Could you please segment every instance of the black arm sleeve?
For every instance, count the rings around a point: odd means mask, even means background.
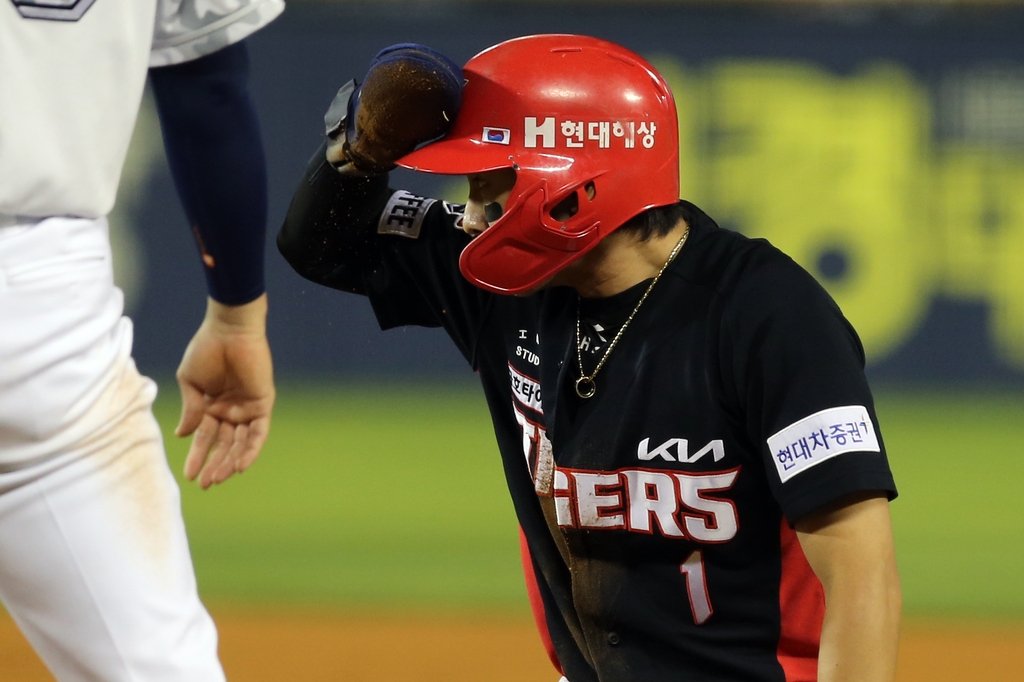
[[[277,240],[278,248],[290,265],[302,276],[319,284],[368,297],[382,329],[408,325],[444,328],[467,359],[474,364],[476,342],[493,296],[469,283],[460,273],[458,262],[462,250],[470,237],[457,227],[461,214],[456,207],[388,188],[388,175],[359,176],[339,173],[325,161],[325,147],[316,151],[295,193]],[[406,232],[394,230],[392,223],[408,223],[415,213],[418,229]]]
[[[204,57],[177,65],[151,69],[150,78],[160,119],[170,169],[201,254],[211,298],[228,305],[240,305],[254,300],[264,292],[264,250],[267,208],[267,187],[265,162],[257,117],[248,92],[248,57],[244,43],[237,43]]]
[[[325,142],[313,156],[293,197],[283,225],[277,237],[278,249],[290,265],[304,278],[335,289],[365,295],[364,272],[378,262],[380,257],[375,231],[378,220],[391,194],[387,175],[361,176],[339,174],[325,159]]]

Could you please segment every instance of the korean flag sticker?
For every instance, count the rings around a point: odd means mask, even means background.
[[[481,140],[486,143],[509,145],[510,143],[511,131],[507,129],[488,127],[484,127]]]

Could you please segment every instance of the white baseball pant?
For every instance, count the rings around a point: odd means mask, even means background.
[[[0,599],[58,681],[220,682],[225,679],[218,659],[215,625],[199,600],[180,508],[180,493],[167,464],[159,429],[150,408],[157,391],[154,382],[139,375],[130,356],[131,324],[122,314],[122,294],[113,284],[106,220],[55,218],[40,221],[8,220],[5,228],[0,220],[0,567]]]

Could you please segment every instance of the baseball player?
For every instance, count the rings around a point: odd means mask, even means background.
[[[274,393],[266,329],[262,263],[266,204],[265,169],[256,118],[247,92],[247,54],[242,40],[282,12],[282,0],[1,0],[0,17],[0,598],[58,680],[223,681],[214,626],[198,597],[175,484],[151,410],[157,387],[137,372],[131,357],[132,326],[122,314],[122,294],[113,284],[107,222],[149,67],[171,168],[200,249],[210,293],[205,319],[187,348],[178,373],[184,400],[178,435],[194,434],[185,473],[205,488],[245,469],[256,457],[266,437]]]
[[[395,46],[377,55],[363,83],[343,87],[327,114],[326,140],[297,189],[277,244],[297,272],[323,285],[368,296],[382,328],[411,324],[443,327],[481,378],[523,538],[526,577],[537,621],[554,663],[569,682],[893,680],[900,603],[887,501],[896,495],[863,368],[865,358],[857,336],[828,295],[806,272],[768,243],[721,229],[697,207],[679,199],[677,120],[673,96],[662,77],[638,55],[611,43],[581,36],[549,35],[505,41],[472,58],[461,71],[441,56],[418,46]],[[421,171],[469,176],[469,202],[458,207],[389,188],[386,171],[395,164]]]

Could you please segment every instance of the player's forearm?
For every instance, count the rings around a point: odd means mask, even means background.
[[[850,579],[835,580],[830,587],[826,587],[826,613],[822,631],[819,659],[819,682],[891,682],[895,677],[901,604],[899,584],[893,568]]]
[[[887,500],[883,497],[868,497],[797,523],[798,537],[807,558],[824,588],[826,605],[819,656],[819,682],[892,682],[895,674],[901,606],[901,594],[893,547]]]
[[[317,283],[361,294],[362,270],[373,263],[377,249],[375,228],[390,195],[387,175],[344,175],[336,171],[325,159],[326,145],[321,145],[313,157],[293,196],[289,209],[277,238],[278,248],[286,260],[300,275]]]
[[[229,305],[248,303],[264,292],[264,251],[267,205],[266,168],[256,113],[248,91],[248,58],[244,43],[239,43],[193,61],[151,70],[151,80],[160,116],[169,165],[201,254],[210,294],[216,300]]]

